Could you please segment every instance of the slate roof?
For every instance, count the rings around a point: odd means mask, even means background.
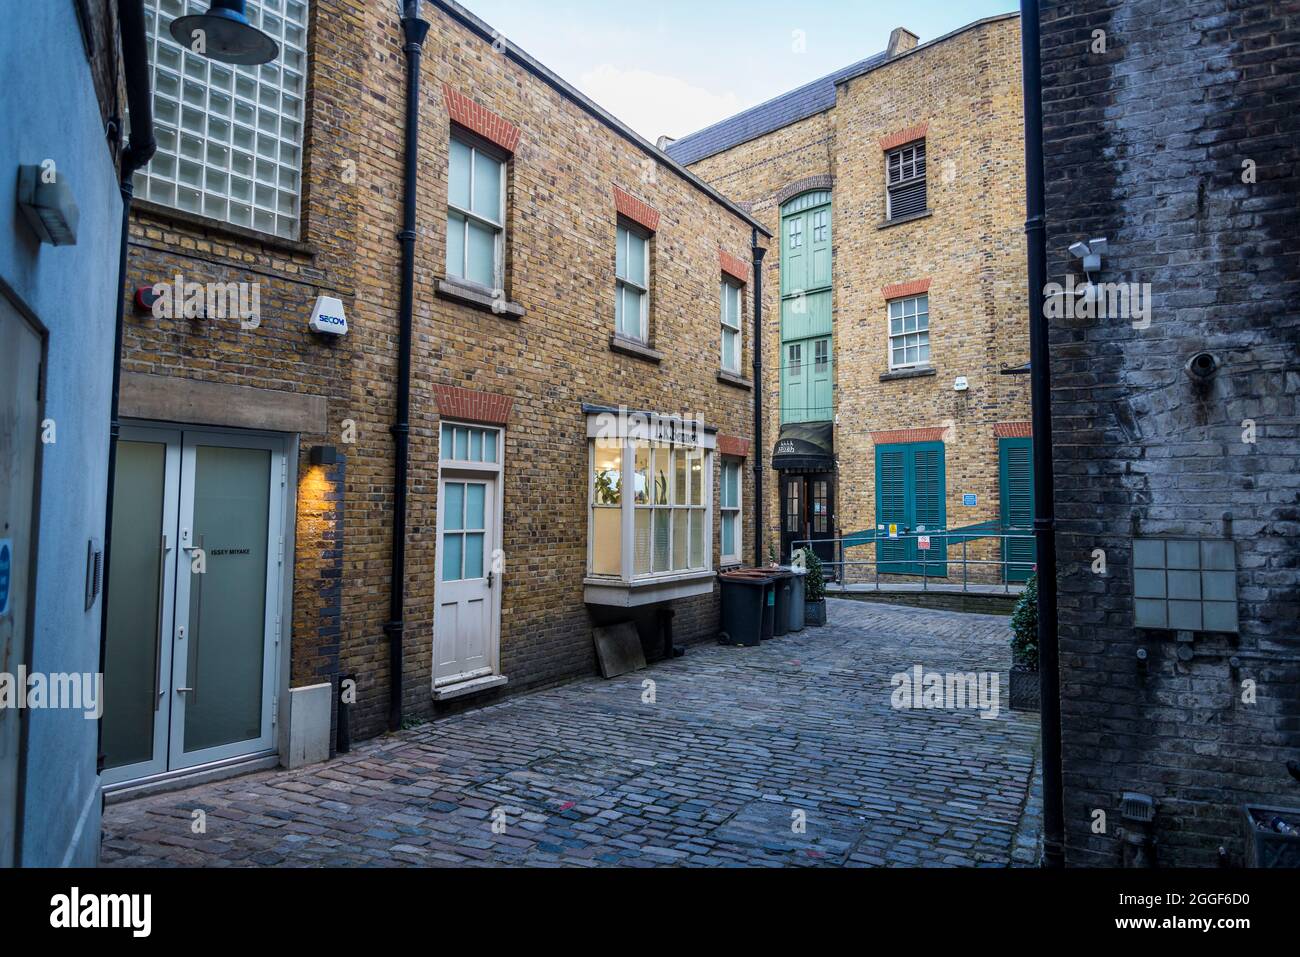
[[[884,51],[844,68],[669,144],[666,151],[671,158],[685,166],[833,107],[836,101],[836,85],[843,80],[870,69],[886,60]]]

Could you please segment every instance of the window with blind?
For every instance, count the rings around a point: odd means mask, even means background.
[[[723,565],[741,563],[741,460],[737,458],[724,458],[721,470],[721,498],[720,502],[721,560]]]
[[[926,162],[926,145],[923,139],[887,153],[886,159],[887,175],[887,219],[893,220],[923,212],[927,210]]]
[[[743,289],[739,284],[725,277],[721,283],[721,367],[724,371],[736,374],[740,374],[741,358],[741,339],[740,330]]]
[[[249,0],[246,8],[250,23],[280,43],[281,54],[274,62],[257,66],[237,66],[218,62],[181,47],[172,38],[168,28],[175,17],[206,12],[207,3],[194,0],[145,0],[144,11],[151,67],[157,152],[149,165],[134,176],[136,196],[175,209],[289,239],[299,238],[303,133],[305,118],[308,0]]]
[[[467,135],[453,134],[450,140],[449,166],[448,227],[446,263],[448,276],[495,291],[503,286],[504,239],[505,233],[506,161],[504,156]]]
[[[648,342],[649,262],[650,240],[649,233],[620,220],[616,233],[616,333],[625,337],[643,342]]]

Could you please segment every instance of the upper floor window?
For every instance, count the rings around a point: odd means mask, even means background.
[[[930,348],[928,302],[928,294],[888,301],[889,321],[889,366],[891,370],[929,364],[930,358]]]
[[[506,162],[503,156],[467,134],[454,133],[450,140],[448,207],[447,276],[494,290],[501,288],[503,283],[504,241],[505,232]]]
[[[158,149],[150,164],[135,177],[136,195],[158,204],[289,239],[299,236],[303,131],[305,121],[307,0],[248,0],[247,13],[252,24],[280,43],[280,58],[262,66],[235,66],[211,60],[176,44],[168,31],[172,20],[188,13],[205,13],[208,3],[194,0],[145,0],[145,18],[152,73],[155,131]]]
[[[721,283],[721,366],[724,371],[739,374],[741,361],[741,337],[740,330],[743,287],[730,279],[724,278]]]
[[[643,342],[648,341],[649,267],[650,242],[648,233],[629,223],[620,220],[617,226],[616,277],[616,334]]]
[[[886,156],[887,176],[887,219],[894,219],[923,212],[927,209],[926,164],[926,146],[924,140],[920,140],[889,152]]]

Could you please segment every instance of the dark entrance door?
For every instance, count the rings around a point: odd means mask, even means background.
[[[805,473],[781,472],[781,562],[789,563],[794,542],[812,540],[814,551],[825,564],[836,560],[834,539],[836,534],[834,474],[829,472]],[[828,566],[824,569],[827,579],[835,579],[835,568]]]

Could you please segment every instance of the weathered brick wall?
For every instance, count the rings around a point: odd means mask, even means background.
[[[1049,280],[1060,282],[1077,264],[1066,251],[1069,243],[1104,235],[1111,242],[1100,279],[1151,284],[1151,325],[1139,329],[1123,319],[1059,319],[1051,325],[1060,607],[1063,742],[1068,862],[1111,866],[1122,860],[1116,825],[1121,792],[1131,789],[1157,799],[1157,857],[1164,865],[1211,865],[1223,846],[1230,864],[1243,864],[1242,802],[1300,805],[1300,789],[1283,767],[1300,749],[1300,572],[1296,502],[1300,497],[1296,396],[1300,381],[1296,350],[1300,292],[1296,171],[1300,162],[1300,13],[1293,2],[1095,0],[1045,5],[1042,20]],[[1172,633],[1134,630],[1130,539],[1137,534],[1235,539],[1241,639],[1197,634],[1190,663],[1177,660]],[[1198,391],[1182,367],[1201,350],[1214,352],[1222,366],[1211,385]],[[1092,810],[1105,809],[1111,823],[1106,834],[1092,834]],[[1141,678],[1135,656],[1139,646],[1150,652],[1147,678]],[[1106,551],[1107,574],[1092,573],[1095,548]],[[1257,682],[1257,703],[1244,703],[1242,680]],[[1256,422],[1257,442],[1243,442],[1246,419]],[[1230,673],[1228,656],[1241,658],[1240,675]],[[1096,31],[1104,31],[1105,51],[1094,50]],[[1243,181],[1247,161],[1254,163],[1254,182]]]
[[[720,249],[749,261],[752,227],[429,3],[423,5],[433,26],[424,50],[410,453],[404,713],[411,718],[430,716],[439,412],[433,388],[452,384],[514,399],[504,449],[504,552],[501,664],[512,691],[592,673],[591,616],[582,599],[587,547],[587,441],[582,402],[698,414],[725,435],[752,435],[752,391],[718,381]],[[300,686],[339,672],[359,675],[353,732],[361,737],[383,730],[388,708],[388,617],[396,382],[405,66],[401,31],[391,6],[359,0],[313,0],[301,241],[290,243],[143,205],[134,214],[130,285],[151,285],[182,272],[188,281],[260,282],[262,317],[257,330],[242,330],[237,322],[157,319],[128,310],[125,370],[326,397],[327,432],[301,436],[293,584],[292,683]],[[519,321],[437,297],[435,286],[444,275],[449,119],[444,84],[521,129],[521,138],[509,169],[506,291],[526,312]],[[615,185],[650,204],[662,217],[653,245],[651,338],[664,357],[659,364],[610,351],[614,317]],[[306,329],[312,303],[319,293],[343,299],[351,333],[332,345],[322,344]],[[674,632],[682,643],[712,637],[718,614],[717,594],[678,604]],[[310,467],[305,452],[318,443],[336,446],[347,457],[346,468]],[[745,543],[752,543],[751,480],[744,484]],[[749,363],[751,305],[746,290],[744,363]],[[717,565],[717,520],[710,535]]]
[[[948,524],[951,528],[999,518],[998,423],[1029,421],[1028,377],[999,375],[999,370],[1028,361],[1024,290],[1023,121],[1020,90],[1019,20],[1012,18],[982,23],[842,84],[834,108],[695,163],[691,168],[729,197],[746,202],[773,233],[778,233],[780,206],[792,184],[818,185],[817,177],[833,178],[833,266],[836,445],[839,469],[838,524],[847,533],[876,525],[874,432],[942,427],[946,446]],[[888,368],[884,287],[928,279],[933,376],[881,381]],[[926,127],[929,217],[886,226],[883,139],[922,125]],[[765,455],[779,429],[779,256],[774,248],[765,286]],[[777,530],[778,482],[769,482],[765,512],[771,535]],[[970,558],[995,559],[997,548],[988,542],[971,546]],[[958,395],[952,388],[957,376],[967,377],[970,391]],[[962,507],[962,493],[977,493],[977,507]]]

